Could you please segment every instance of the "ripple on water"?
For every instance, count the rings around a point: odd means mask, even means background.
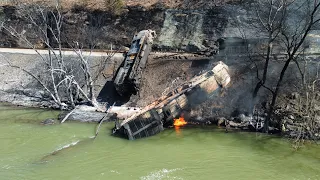
[[[67,148],[74,146],[80,142],[80,140],[76,140],[78,141],[75,141],[71,143],[65,145],[61,147],[60,147],[53,152],[54,153],[58,151],[60,151]]]
[[[184,170],[180,168],[173,169],[169,169],[169,170],[164,168],[164,169],[159,170],[154,172],[151,172],[149,175],[145,176],[139,178],[142,180],[157,180],[168,179],[172,179],[183,180],[183,178],[175,176],[172,175],[173,172]]]

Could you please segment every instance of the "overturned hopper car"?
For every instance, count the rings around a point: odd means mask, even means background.
[[[136,94],[139,88],[142,71],[145,68],[147,60],[152,48],[153,40],[156,36],[155,31],[149,30],[144,30],[136,34],[131,42],[131,46],[128,52],[126,53],[125,58],[118,69],[116,74],[114,80],[113,80],[116,91],[122,96],[131,96],[132,94]]]
[[[229,84],[231,79],[228,70],[228,66],[220,61],[215,65],[213,69],[193,78],[189,81],[183,84],[175,90],[160,98],[140,111],[134,114],[130,117],[123,120],[117,120],[115,124],[115,128],[113,130],[113,134],[122,136],[131,140],[150,136],[156,134],[160,132],[164,129],[164,125],[169,126],[173,124],[173,120],[181,115],[182,111],[187,108],[193,104],[198,104],[206,100],[211,95],[215,93],[220,89],[225,87]]]

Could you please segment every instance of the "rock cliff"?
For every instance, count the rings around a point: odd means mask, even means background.
[[[234,18],[235,10],[239,11],[243,8],[241,4],[225,4],[220,6],[208,5],[204,7],[205,3],[197,3],[191,9],[184,5],[180,5],[182,9],[170,9],[170,7],[162,3],[156,3],[147,8],[139,5],[133,6],[128,6],[121,14],[116,15],[104,10],[96,9],[88,9],[82,6],[75,6],[70,9],[62,11],[63,20],[61,34],[62,32],[62,43],[65,48],[70,48],[70,43],[77,42],[85,48],[108,49],[118,49],[124,46],[128,46],[134,33],[144,29],[152,29],[156,31],[159,37],[155,43],[155,49],[160,49],[171,50],[216,52],[219,45],[218,39],[225,37],[229,37],[240,36],[235,25],[232,22]],[[26,5],[24,6],[2,6],[0,9],[0,20],[8,26],[12,27],[29,40],[37,47],[46,47],[42,43],[37,31],[28,19],[30,14],[34,11],[34,5]],[[0,35],[0,47],[12,47],[31,48],[21,40],[15,38],[7,31],[1,28]],[[41,26],[45,26],[50,25],[50,12],[46,18],[46,22],[39,20],[37,23]],[[33,16],[35,20],[40,19],[37,14]],[[44,12],[51,9],[43,8]]]

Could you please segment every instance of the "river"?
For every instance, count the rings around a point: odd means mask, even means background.
[[[191,179],[277,179],[306,180],[320,179],[320,150],[318,145],[312,144],[307,145],[295,151],[289,141],[282,138],[255,133],[234,132],[226,133],[221,129],[214,127],[198,127],[175,129],[168,129],[153,137],[131,141],[111,136],[112,123],[107,123],[103,125],[97,138],[93,140],[96,124],[65,122],[67,123],[44,126],[39,123],[44,119],[56,117],[59,112],[40,109],[20,108],[0,105],[0,180],[19,180],[23,179],[30,180],[83,179],[92,179],[96,180],[103,179],[140,179],[144,180]]]

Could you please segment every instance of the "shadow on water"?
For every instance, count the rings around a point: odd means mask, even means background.
[[[46,109],[39,109],[20,107],[11,107],[7,109],[1,109],[0,114],[0,118],[1,122],[8,122],[21,123],[36,124],[40,124],[40,122],[46,119],[51,118],[56,119],[59,113],[59,111],[53,110],[49,111]]]

